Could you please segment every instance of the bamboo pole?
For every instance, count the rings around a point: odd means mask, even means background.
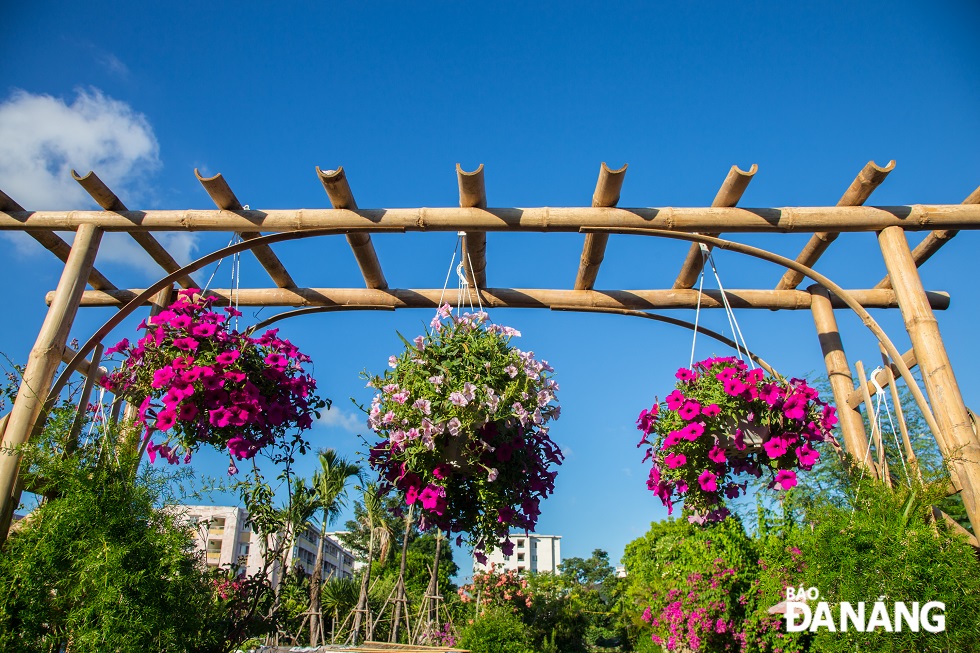
[[[712,207],[735,207],[759,168],[757,164],[753,164],[748,171],[742,171],[738,166],[733,165],[711,204]],[[679,289],[692,288],[699,276],[703,268],[704,259],[700,244],[692,243],[672,288]],[[710,233],[714,237],[718,237],[721,233]],[[712,248],[707,245],[709,253]]]
[[[875,383],[884,388],[889,384],[889,374],[884,370],[880,370],[874,375],[873,380],[868,381],[867,388],[869,392],[876,390]],[[847,399],[847,405],[854,409],[863,402],[863,392],[861,388],[856,388],[850,394]],[[914,350],[910,349],[902,355],[902,360],[909,369],[916,367],[917,363]],[[892,379],[899,370],[894,362],[889,363]]]
[[[62,362],[67,363],[71,361],[77,353],[71,347],[66,346],[62,354]],[[76,371],[83,375],[88,375],[90,370],[89,367],[89,363],[86,359],[80,362]],[[100,377],[107,372],[104,368],[100,368],[99,373]],[[49,293],[47,294],[53,297],[53,293]],[[51,304],[50,300],[46,303]]]
[[[917,268],[924,263],[943,246],[958,233],[958,230],[933,230],[912,250],[912,257]],[[961,203],[967,205],[980,205],[980,187],[978,187]],[[891,281],[887,275],[876,284],[875,288],[891,288]]]
[[[66,263],[70,254],[71,246],[61,238],[49,230],[25,228],[24,231],[61,260]],[[97,270],[93,265],[88,276],[88,283],[93,288],[99,290],[115,290],[116,286]],[[34,213],[27,211],[0,189],[0,213],[21,213],[27,215]]]
[[[202,177],[195,167],[194,174],[218,208],[223,211],[243,212],[243,207],[220,172],[209,178]],[[283,288],[293,288],[295,284],[285,267],[268,244],[251,249],[255,257],[266,271],[277,286]],[[233,229],[245,240],[251,240],[257,238],[262,235],[258,230],[250,229]]]
[[[101,376],[99,364],[104,348],[100,342],[93,351],[89,367],[89,372],[86,376],[78,402],[76,413],[71,426],[65,449],[70,452],[77,448],[77,441],[83,427],[85,415],[94,385]]]
[[[599,268],[603,260],[609,234],[601,233],[590,233],[585,235],[585,239],[574,286],[574,290],[591,290],[594,286]],[[607,207],[615,207],[618,203],[628,164],[617,170],[609,169],[605,162],[602,162],[592,201],[592,208]]]
[[[123,413],[123,423],[131,428],[120,437],[118,447],[122,450],[139,451],[139,431],[134,423],[138,416],[138,404],[128,400]],[[149,318],[153,318],[167,308],[173,302],[174,286],[166,286],[149,299],[148,303],[150,307]]]
[[[74,180],[106,211],[119,211],[124,212],[129,210],[118,197],[97,175],[94,171],[90,171],[82,177],[72,168],[71,173]],[[159,266],[169,273],[178,270],[181,266],[152,234],[145,232],[130,232],[130,235]],[[177,281],[185,288],[199,287],[195,281],[187,275]]]
[[[892,365],[886,351],[879,345],[883,367],[888,383],[895,413],[895,418],[898,422],[907,460],[906,467],[912,467],[920,485],[924,482],[911,441],[900,397],[891,365]]]
[[[386,289],[388,285],[384,275],[370,235],[366,233],[352,233],[345,236],[351,248],[367,287],[374,289]],[[342,166],[334,170],[322,170],[317,166],[316,171],[334,209],[356,211],[358,208]]]
[[[464,250],[467,258],[464,268],[464,274],[470,288],[482,289],[487,286],[486,273],[486,233],[481,231],[469,231],[464,238]],[[457,162],[456,167],[459,195],[459,204],[461,208],[486,208],[487,205],[483,163],[474,172],[465,172]]]
[[[875,189],[880,185],[895,166],[896,161],[892,160],[883,168],[876,165],[873,161],[869,161],[855,179],[838,202],[837,207],[850,207],[863,205]],[[840,234],[836,231],[822,231],[813,234],[796,259],[801,264],[811,267],[829,246]],[[803,275],[793,270],[787,270],[775,288],[780,289],[789,289],[796,288],[803,279]]]
[[[3,449],[0,453],[0,544],[6,539],[14,510],[20,499],[18,480],[21,455],[15,449],[26,443],[34,429],[58,366],[85,284],[95,260],[103,230],[91,225],[79,227],[56,291],[24,370],[23,379],[12,408],[2,442]]]
[[[393,230],[421,231],[601,232],[605,230],[639,229],[691,233],[767,233],[836,231],[841,232],[871,232],[897,225],[908,231],[928,231],[936,229],[980,229],[980,205],[932,205],[914,204],[905,206],[801,207],[765,208],[709,208],[686,207],[640,208],[573,207],[501,208],[480,209],[451,207],[435,208],[347,209],[285,209],[226,211],[222,210],[153,210],[118,213],[99,211],[0,211],[0,231],[35,229],[73,231],[83,224],[93,224],[109,231],[202,231],[223,232],[261,229],[269,233],[327,230],[358,230],[377,232]]]
[[[877,465],[872,461],[866,459],[868,441],[863,419],[857,410],[847,404],[846,399],[854,388],[854,383],[843,346],[828,289],[819,285],[812,285],[808,289],[812,296],[811,309],[836,405],[838,417],[845,448],[852,456],[856,463],[866,467],[871,475],[878,477]]]
[[[549,308],[555,306],[567,306],[642,310],[657,309],[691,309],[697,306],[698,290],[651,289],[647,290],[578,290],[523,288],[489,288],[480,291],[481,302],[485,308]],[[440,298],[453,304],[455,297],[445,296],[441,288],[376,290],[363,288],[298,288],[290,289],[268,288],[245,288],[241,289],[210,289],[208,293],[226,301],[234,291],[239,306],[361,306],[368,309],[388,308],[435,308]],[[798,290],[743,289],[726,289],[725,294],[732,308],[761,309],[806,310],[811,307],[812,298],[809,292]],[[82,306],[118,306],[129,302],[144,291],[139,289],[108,291],[87,291],[83,296]],[[850,294],[863,306],[870,308],[898,308],[897,298],[893,290],[850,290]],[[725,308],[720,290],[704,290],[701,299],[701,309]],[[936,311],[948,308],[951,299],[945,292],[932,291],[926,294],[931,305]],[[846,304],[838,297],[831,296],[834,308],[846,308]],[[50,301],[52,294],[48,293],[45,301]]]
[[[876,414],[868,388],[868,381],[862,361],[858,360],[855,365],[859,383],[863,391],[867,419],[870,426],[871,436],[876,448],[878,472],[878,478],[890,486],[891,478],[883,444],[882,434],[878,422],[875,418]]]
[[[940,431],[936,436],[943,456],[954,471],[962,487],[961,495],[968,515],[975,532],[980,533],[980,440],[974,430],[943,344],[937,321],[928,302],[904,233],[900,228],[888,228],[881,231],[878,238],[888,273],[897,294],[902,313]]]

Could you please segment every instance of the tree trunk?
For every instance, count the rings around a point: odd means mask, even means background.
[[[373,524],[370,524],[370,533],[368,555],[367,561],[362,579],[360,591],[352,629],[352,643],[356,644],[357,640],[357,635],[361,626],[362,616],[368,609],[368,593],[371,567],[374,551],[374,529]],[[370,628],[370,617],[367,625],[368,633],[367,638],[371,637]]]
[[[324,508],[321,532],[318,544],[315,566],[310,587],[310,646],[317,646],[318,636],[323,639],[323,627],[321,611],[321,585],[325,532],[328,515]]]

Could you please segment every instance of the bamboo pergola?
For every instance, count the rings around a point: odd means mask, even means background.
[[[315,171],[332,208],[257,210],[243,207],[222,175],[196,176],[216,208],[132,211],[93,173],[72,175],[102,210],[29,211],[0,191],[0,230],[26,232],[61,259],[65,265],[57,288],[46,294],[47,313],[27,363],[21,389],[8,416],[0,416],[3,449],[0,453],[0,540],[5,539],[23,488],[19,478],[20,456],[14,451],[43,427],[45,401],[59,393],[71,372],[88,374],[87,388],[101,371],[98,364],[103,338],[128,315],[168,294],[174,285],[198,287],[192,275],[213,261],[250,250],[272,281],[268,287],[210,290],[243,306],[300,307],[281,317],[320,311],[435,308],[444,292],[439,288],[390,288],[372,241],[373,233],[463,232],[469,298],[493,308],[537,308],[636,315],[694,327],[649,311],[676,309],[723,309],[726,297],[733,309],[808,310],[812,315],[838,410],[845,448],[873,474],[883,477],[882,460],[859,460],[870,444],[859,409],[872,382],[892,387],[899,376],[906,381],[935,436],[952,475],[952,491],[960,492],[975,532],[980,533],[980,443],[951,367],[934,312],[949,307],[948,294],[924,289],[917,269],[961,230],[980,230],[980,187],[959,204],[870,206],[864,204],[895,166],[894,160],[883,167],[869,161],[834,207],[739,208],[737,203],[759,169],[731,167],[710,207],[618,208],[627,167],[612,169],[602,164],[590,207],[488,208],[483,166],[470,173],[457,166],[459,207],[382,209],[359,209],[343,168]],[[504,288],[488,286],[487,259],[493,232],[579,232],[584,241],[577,272],[565,288]],[[675,278],[659,289],[595,288],[608,240],[612,237],[650,236],[690,241],[691,247]],[[364,281],[363,288],[299,287],[271,246],[279,242],[342,234],[351,248]],[[845,289],[811,268],[840,234],[851,232],[875,232],[888,275],[872,288]],[[725,293],[693,290],[707,250],[724,249],[779,264],[787,271],[774,287],[726,289]],[[145,289],[116,286],[93,266],[103,233],[127,232],[160,266],[163,278]],[[835,310],[852,310],[880,342],[886,367],[872,380],[856,385],[839,333]],[[242,240],[181,267],[152,234],[195,231],[238,233]],[[722,233],[809,233],[812,237],[794,259],[719,237]],[[120,310],[76,352],[67,349],[67,338],[79,307],[114,306]],[[866,310],[871,308],[900,310],[913,347],[901,353]],[[905,235],[910,231],[928,232],[926,238],[912,250]],[[909,369],[920,368],[926,393],[917,387]],[[75,231],[71,247],[54,231]],[[806,276],[816,283],[804,289],[798,287]],[[62,362],[68,364],[56,383],[55,376]]]

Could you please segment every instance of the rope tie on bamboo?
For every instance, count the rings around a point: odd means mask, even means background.
[[[728,322],[733,335],[737,359],[742,360],[748,359],[748,364],[752,370],[756,367],[754,362],[748,354],[749,349],[723,286],[713,255],[705,243],[699,243],[702,259],[702,267],[699,280],[695,319],[690,358],[690,367],[693,367],[703,292],[703,286],[706,266],[710,265],[720,293]],[[743,348],[746,353],[743,358]]]

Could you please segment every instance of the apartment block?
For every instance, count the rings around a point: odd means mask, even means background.
[[[194,531],[198,549],[204,552],[206,564],[213,566],[236,566],[244,573],[250,575],[257,573],[264,565],[262,556],[264,549],[262,538],[253,531],[248,521],[248,512],[242,508],[230,506],[183,506],[185,518]],[[348,578],[354,575],[354,556],[337,541],[328,536],[324,540],[324,551],[321,574],[323,578]],[[313,574],[320,535],[320,530],[311,525],[295,538],[294,546],[287,556],[287,565],[292,566],[298,564],[308,574]],[[272,571],[272,582],[277,582],[279,570],[277,565]]]
[[[481,572],[494,568],[498,570],[522,572],[546,572],[557,574],[561,559],[560,550],[561,536],[518,533],[509,535],[510,539],[514,544],[514,549],[512,555],[505,555],[499,547],[487,557],[487,564],[482,564],[474,558],[474,572]]]

